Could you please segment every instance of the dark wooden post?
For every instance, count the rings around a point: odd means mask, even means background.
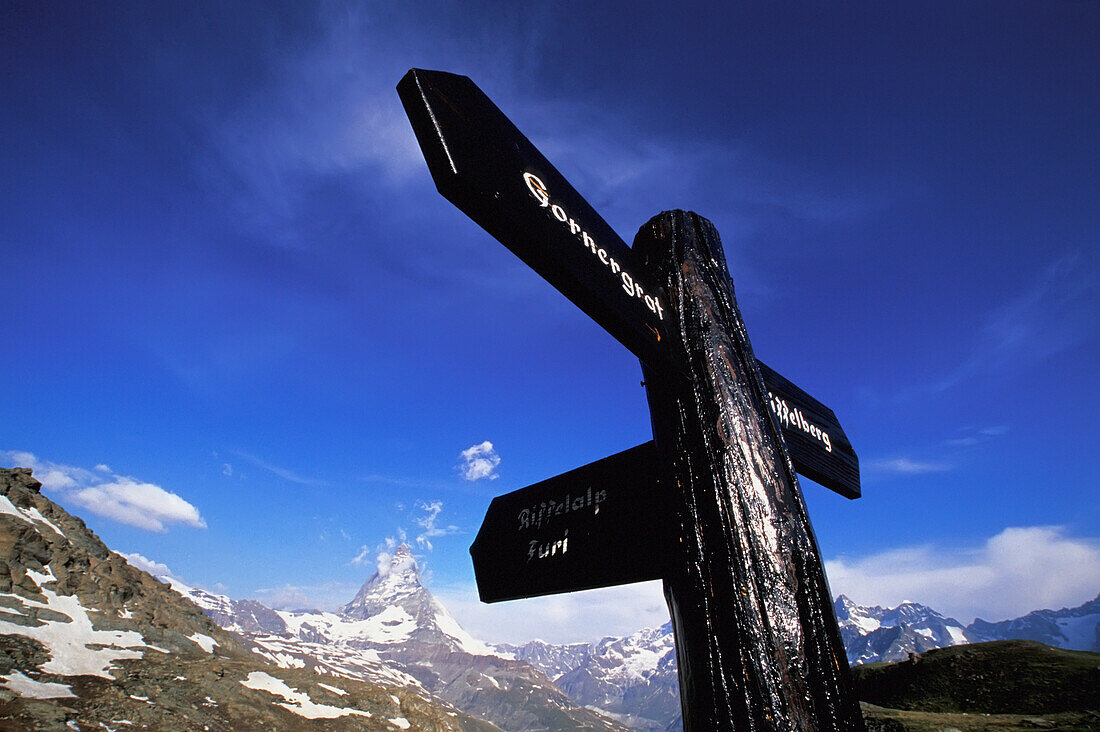
[[[664,585],[675,632],[685,730],[696,732],[727,730],[864,730],[860,709],[850,686],[849,672],[816,542],[794,471],[782,448],[779,430],[766,407],[766,393],[737,304],[718,234],[710,222],[690,212],[674,211],[658,214],[639,231],[633,247],[653,281],[667,290],[670,345],[688,367],[688,380],[643,366],[655,440],[665,473],[661,476],[679,507],[678,557]]]

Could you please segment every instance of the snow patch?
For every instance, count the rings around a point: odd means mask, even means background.
[[[26,676],[18,670],[14,671],[6,676],[0,676],[0,682],[10,690],[19,696],[23,697],[40,699],[63,698],[76,696],[71,690],[70,686],[58,683],[40,682]]]
[[[37,522],[44,524],[49,527],[60,536],[64,538],[65,534],[60,529],[41,514],[36,507],[31,507],[27,509],[22,509],[17,507],[5,496],[0,496],[0,513],[14,516],[33,525]]]
[[[1100,622],[1100,614],[1090,614],[1082,616],[1057,618],[1056,622],[1062,634],[1067,639],[1063,647],[1077,649],[1092,649],[1097,637],[1097,627]]]
[[[50,590],[39,588],[48,601],[43,603],[13,594],[0,595],[29,606],[48,609],[69,617],[69,622],[45,620],[42,625],[31,627],[13,624],[0,619],[0,633],[26,636],[43,643],[52,658],[41,667],[42,671],[66,676],[91,675],[111,679],[108,669],[115,660],[142,658],[143,652],[131,649],[147,647],[141,634],[133,631],[111,631],[94,629],[87,611],[76,596],[60,596]]]
[[[335,642],[355,640],[388,645],[404,643],[417,628],[416,620],[403,608],[393,604],[381,612],[364,620],[354,620],[331,613],[287,612],[277,612],[286,625],[288,632],[297,635],[318,633]]]
[[[32,521],[42,523],[51,528],[56,533],[64,538],[65,534],[54,524],[43,516],[36,507],[32,506],[26,509],[21,509]]]
[[[331,705],[317,704],[311,700],[308,694],[289,687],[285,682],[266,673],[257,671],[249,674],[247,678],[239,683],[247,688],[265,691],[285,699],[287,703],[279,702],[280,706],[302,717],[312,719],[331,719],[350,715],[371,716],[369,712],[357,709],[336,707]]]
[[[207,653],[213,653],[213,648],[219,645],[217,641],[206,635],[199,633],[195,633],[188,637],[188,638],[197,644]]]
[[[56,578],[53,574],[51,569],[47,566],[45,569],[45,573],[40,573],[30,569],[26,569],[26,574],[31,577],[40,588],[47,582],[56,582]]]
[[[969,642],[965,635],[963,629],[957,626],[952,626],[948,625],[946,629],[950,637],[951,643],[953,645],[958,645],[965,644]]]
[[[443,606],[433,599],[435,607],[435,621],[438,628],[446,635],[455,640],[461,650],[472,655],[491,656],[498,655],[490,646],[483,642],[475,639],[466,631],[457,622]]]
[[[319,682],[318,681],[317,686],[321,687],[335,694],[343,696],[349,694],[346,690],[323,683]]]
[[[412,726],[409,721],[403,717],[398,717],[387,720],[392,724],[402,729],[408,729]]]

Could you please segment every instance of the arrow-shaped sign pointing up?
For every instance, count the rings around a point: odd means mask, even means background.
[[[647,280],[629,246],[468,77],[443,72],[412,69],[396,87],[439,192],[549,282],[640,359],[653,367],[676,370],[665,347],[665,305],[662,293]]]

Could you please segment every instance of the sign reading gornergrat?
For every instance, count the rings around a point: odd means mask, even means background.
[[[626,243],[468,77],[413,69],[399,82],[398,91],[439,192],[549,282],[638,357],[648,363],[674,368],[664,347],[666,307],[660,290],[647,280]]]

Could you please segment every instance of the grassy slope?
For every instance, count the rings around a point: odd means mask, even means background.
[[[931,650],[917,657],[914,662],[867,664],[853,668],[855,685],[871,730],[910,731],[957,729],[963,731],[1050,729],[1063,730],[1100,730],[1100,653],[1068,651],[1029,641],[999,641]]]

